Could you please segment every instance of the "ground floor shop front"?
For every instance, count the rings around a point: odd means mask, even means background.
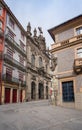
[[[1,100],[1,104],[14,103],[20,102],[24,102],[25,98],[25,89],[21,87],[20,89],[18,85],[14,85],[10,84],[2,83],[2,87]]]

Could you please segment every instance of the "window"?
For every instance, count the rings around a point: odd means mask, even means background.
[[[20,64],[24,65],[24,56],[23,58],[20,54],[19,56],[19,60]]]
[[[8,80],[12,79],[12,69],[10,68],[6,68],[6,77]]]
[[[34,67],[35,65],[35,57],[32,53],[31,60],[31,62]]]
[[[43,58],[39,57],[39,67],[42,67],[42,59]]]
[[[21,38],[24,42],[24,35],[21,31]]]
[[[80,27],[76,29],[76,31],[77,35],[78,35],[82,34],[82,27]]]
[[[21,40],[20,42],[20,46],[23,50],[25,46]]]
[[[10,30],[8,30],[8,36],[13,40],[14,40],[15,34]]]
[[[12,58],[13,58],[13,50],[12,49],[8,47],[7,50],[7,55]]]
[[[70,81],[66,82],[62,82],[62,98],[64,102],[74,102],[74,92],[73,85],[73,81]]]
[[[82,56],[82,48],[78,48],[80,49],[77,49],[77,55],[80,59]]]
[[[24,74],[21,72],[19,72],[19,80],[22,81],[23,81]]]
[[[0,17],[2,15],[2,11],[3,9],[0,5]]]
[[[2,29],[2,22],[0,20],[0,29]]]
[[[14,29],[14,22],[10,17],[9,24],[12,29]]]

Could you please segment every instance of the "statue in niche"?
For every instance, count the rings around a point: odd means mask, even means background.
[[[53,55],[51,55],[51,67],[50,67],[52,71],[54,71],[56,67],[57,63],[57,57],[56,57]]]

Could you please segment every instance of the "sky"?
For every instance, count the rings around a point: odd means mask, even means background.
[[[38,27],[42,27],[43,33],[44,38],[45,36],[46,42],[47,47],[50,47],[54,42],[51,37],[49,33],[48,32],[49,29],[58,25],[68,20],[81,14],[82,14],[82,0],[4,0],[10,8],[13,13],[16,17],[20,23],[21,23],[25,30],[27,29],[27,25],[29,21],[31,24],[32,30],[32,34],[35,27],[36,28],[38,33]]]

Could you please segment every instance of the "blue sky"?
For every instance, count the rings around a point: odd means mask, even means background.
[[[42,26],[43,31],[43,35],[44,35],[46,39],[46,43],[49,48],[51,44],[54,43],[54,42],[49,34],[47,30],[68,20],[72,18],[81,14],[82,14],[82,0],[4,0],[10,8],[19,21],[23,26],[25,29],[26,31],[26,27],[29,21],[30,21],[32,28],[32,32],[36,26],[37,29],[39,25],[41,28]]]

